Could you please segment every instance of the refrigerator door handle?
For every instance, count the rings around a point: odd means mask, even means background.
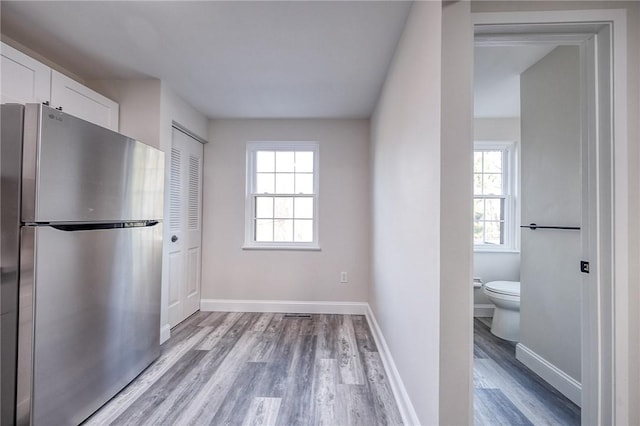
[[[78,231],[116,229],[128,228],[143,227],[151,227],[156,225],[160,222],[152,220],[152,221],[129,222],[107,223],[98,223],[88,224],[84,223],[80,224],[50,224],[51,227],[58,230],[69,232]]]

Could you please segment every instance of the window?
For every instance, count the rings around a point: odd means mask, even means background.
[[[475,142],[474,149],[474,245],[475,249],[483,250],[516,250],[515,195],[515,174],[514,144],[509,142]]]
[[[318,236],[318,144],[314,142],[248,142],[247,147],[247,178],[246,201],[245,248],[284,249],[319,249]]]

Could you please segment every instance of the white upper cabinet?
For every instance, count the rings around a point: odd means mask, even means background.
[[[0,64],[0,103],[39,103],[50,101],[51,71],[49,67],[13,48],[3,43],[2,42],[0,50],[1,61]]]
[[[0,43],[0,103],[48,103],[52,106],[72,115],[118,132],[119,118],[119,105],[111,100],[19,51],[4,43]]]
[[[62,74],[52,69],[51,76],[51,105],[55,107],[62,107],[62,111],[110,129],[118,131],[119,104],[107,98]]]

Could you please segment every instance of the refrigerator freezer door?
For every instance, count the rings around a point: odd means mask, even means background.
[[[34,229],[35,265],[33,277],[35,321],[33,343],[33,381],[31,421],[33,425],[79,424],[134,378],[159,355],[161,257],[162,253],[162,226],[159,222],[156,226],[102,230],[65,231],[46,226],[26,227],[22,235]],[[18,394],[25,394],[19,383]]]
[[[162,220],[164,176],[164,155],[161,151],[122,135],[43,105],[29,104],[25,107],[25,128],[23,182],[23,222],[108,222],[138,220]]]

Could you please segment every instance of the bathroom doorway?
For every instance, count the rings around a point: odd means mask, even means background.
[[[478,142],[474,164],[475,187],[474,214],[474,239],[477,244],[474,254],[474,276],[481,278],[485,286],[474,289],[475,316],[484,317],[493,309],[487,297],[499,293],[497,306],[505,294],[485,287],[487,282],[500,281],[520,282],[520,333],[513,343],[490,334],[491,320],[476,319],[474,357],[475,423],[506,421],[499,416],[511,412],[511,422],[582,424],[608,423],[612,417],[611,353],[612,287],[611,231],[613,142],[612,129],[612,24],[535,24],[516,13],[475,19],[476,67],[483,64],[516,75],[510,86],[517,86],[519,114],[495,114],[508,103],[500,98],[514,95],[485,83],[482,78],[499,74],[476,69],[476,107],[475,138]],[[486,155],[499,151],[507,158],[514,152],[515,160],[487,166]],[[500,194],[494,187],[491,193],[483,182],[490,176],[503,182]],[[526,380],[508,376],[519,369],[530,375]],[[511,143],[513,148],[500,151],[496,147],[501,143]],[[493,117],[480,110],[493,105]],[[548,406],[549,401],[559,401],[565,407]],[[562,412],[568,417],[554,418],[552,412]],[[484,96],[491,101],[485,106],[478,100]],[[505,25],[511,19],[528,23]],[[548,20],[558,19],[557,14],[549,14]],[[495,149],[482,149],[492,143]]]
[[[474,218],[475,276],[485,283],[476,293],[478,298],[485,296],[491,306],[475,323],[475,361],[477,422],[481,424],[518,423],[580,425],[581,338],[581,273],[575,266],[579,264],[581,253],[582,182],[581,178],[580,75],[579,47],[552,43],[520,45],[514,41],[497,45],[478,38],[475,48],[475,75]]]

